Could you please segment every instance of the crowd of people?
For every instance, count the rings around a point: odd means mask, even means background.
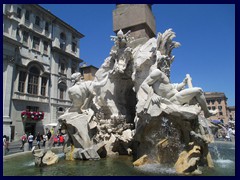
[[[235,127],[233,126],[227,125],[224,125],[220,126],[220,127],[216,133],[215,136],[216,139],[220,139],[226,141],[235,141]]]
[[[33,133],[29,133],[28,136],[25,132],[21,137],[21,144],[20,149],[23,150],[24,148],[25,143],[28,143],[28,149],[29,151],[32,150],[34,141],[36,141],[38,149],[42,149],[41,148],[46,146],[46,145],[55,147],[56,146],[60,146],[64,144],[64,141],[65,139],[62,133],[61,132],[55,133],[53,128],[49,129],[46,129],[46,133],[45,134],[41,134],[38,131],[34,138]],[[3,143],[6,148],[7,151],[9,151],[8,147],[9,141],[8,143],[7,138],[4,134],[3,139]]]

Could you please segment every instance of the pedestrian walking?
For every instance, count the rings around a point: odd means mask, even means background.
[[[49,128],[47,134],[48,139],[49,141],[52,135],[51,130],[50,132]]]
[[[5,149],[5,155],[8,151],[9,153],[9,143],[8,138],[5,134],[3,137],[3,146]]]
[[[24,134],[23,135],[21,138],[22,145],[21,145],[20,149],[23,149],[24,145],[27,141],[27,137],[26,133]]]
[[[48,139],[48,137],[45,133],[43,136],[43,142],[42,146],[45,147],[46,142]]]
[[[28,137],[29,149],[29,151],[31,151],[33,143],[34,138],[32,134],[30,133]]]
[[[37,144],[39,149],[42,149],[40,148],[41,136],[39,132],[38,131],[36,138]]]

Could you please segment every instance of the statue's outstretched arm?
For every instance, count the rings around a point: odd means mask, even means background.
[[[176,88],[177,88],[178,91],[181,91],[187,84],[188,79],[186,76],[184,80],[182,81],[184,82],[179,83]]]

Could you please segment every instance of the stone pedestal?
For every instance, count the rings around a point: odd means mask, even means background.
[[[117,33],[121,28],[124,33],[125,33],[129,30],[131,30],[131,36],[135,38],[136,39],[145,37],[149,39],[150,38],[155,37],[156,33],[156,30],[155,19],[152,12],[151,5],[152,4],[117,4],[116,8],[113,12],[113,31]]]

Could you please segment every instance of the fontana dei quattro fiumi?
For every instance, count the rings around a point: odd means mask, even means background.
[[[68,95],[72,102],[72,106],[62,115],[58,119],[58,124],[55,130],[55,134],[60,129],[67,137],[63,148],[57,152],[52,147],[53,139],[49,140],[48,145],[45,149],[32,151],[31,159],[35,168],[64,167],[68,166],[70,162],[82,162],[83,169],[87,164],[89,169],[94,168],[95,164],[100,168],[99,162],[116,160],[123,161],[122,157],[127,158],[129,164],[124,164],[125,168],[132,168],[133,173],[127,171],[122,175],[205,175],[205,171],[216,171],[215,156],[213,150],[218,150],[215,148],[212,132],[216,127],[208,121],[208,117],[216,114],[217,110],[213,111],[208,109],[205,97],[202,89],[193,85],[191,76],[187,72],[181,83],[171,83],[171,66],[175,59],[173,53],[174,49],[179,47],[180,43],[173,40],[175,36],[173,29],[168,29],[147,40],[141,40],[133,38],[131,30],[125,31],[119,29],[115,36],[110,36],[114,46],[109,50],[109,56],[105,59],[97,72],[93,81],[83,81],[80,73],[72,73],[72,86],[68,88]],[[120,175],[109,170],[103,175]],[[147,168],[155,170],[149,174],[145,174]],[[161,171],[166,168],[171,172]],[[99,175],[93,173],[83,175]],[[80,175],[75,172],[71,175]],[[81,164],[78,169],[81,171]]]

